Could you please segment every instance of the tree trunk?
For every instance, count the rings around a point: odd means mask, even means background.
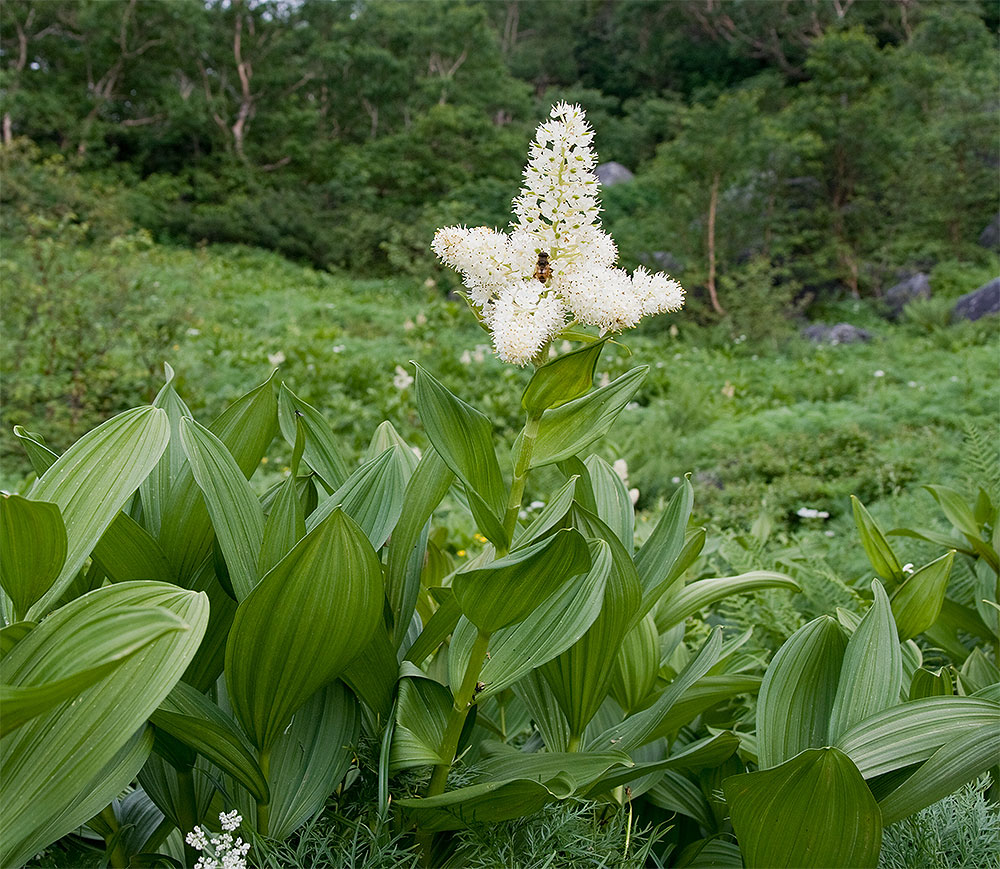
[[[718,194],[721,173],[717,172],[713,178],[711,190],[708,216],[707,229],[708,275],[707,286],[712,307],[719,315],[726,315],[718,299],[716,285],[715,229],[718,199]]]

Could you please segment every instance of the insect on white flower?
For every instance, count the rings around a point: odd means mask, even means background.
[[[681,308],[685,293],[678,282],[661,273],[651,274],[640,266],[632,276],[615,265],[618,251],[613,240],[599,225],[599,182],[595,173],[596,157],[591,144],[594,135],[581,106],[560,103],[552,107],[549,120],[540,124],[530,148],[521,191],[513,201],[514,220],[509,234],[485,227],[448,226],[437,231],[431,247],[441,260],[459,272],[468,291],[469,300],[492,335],[498,357],[520,366],[534,360],[569,320],[598,327],[602,334],[634,327],[645,316]]]

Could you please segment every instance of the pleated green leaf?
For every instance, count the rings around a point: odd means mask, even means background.
[[[395,804],[424,831],[434,832],[463,829],[471,824],[492,823],[532,815],[548,802],[567,797],[571,791],[561,782],[554,783],[553,788],[535,781],[519,780],[511,782],[499,782],[483,783],[457,789],[429,798],[407,798],[396,800]]]
[[[67,533],[59,508],[56,504],[37,500],[33,501],[16,494],[0,493],[0,583],[12,602],[16,616],[24,615],[33,603],[43,595],[59,575],[67,554]]]
[[[189,463],[184,463],[172,485],[167,501],[161,509],[162,518],[159,541],[181,584],[188,585],[211,551],[215,534],[201,489],[195,480]],[[274,397],[273,376],[237,400],[209,425],[208,429],[225,447],[235,461],[245,479],[249,479],[258,467],[277,430],[277,401]]]
[[[914,637],[931,627],[937,620],[944,602],[945,594],[954,560],[955,551],[953,550],[915,571],[893,594],[891,600],[892,612],[901,642]]]
[[[62,795],[59,810],[47,817],[36,818],[38,825],[30,835],[4,854],[3,867],[19,867],[47,845],[78,829],[107,806],[130,785],[149,756],[153,743],[152,727],[141,727],[90,780],[76,781],[70,784],[71,791]]]
[[[521,400],[522,408],[529,413],[536,413],[560,406],[589,392],[593,386],[595,369],[605,342],[601,340],[560,356],[537,369],[526,387]]]
[[[925,761],[945,745],[975,733],[1000,732],[1000,704],[987,698],[957,697],[932,697],[908,702],[885,710],[859,723],[836,740],[835,746],[849,756],[867,780]],[[997,762],[995,757],[987,766]]]
[[[166,412],[170,427],[170,440],[164,453],[152,471],[140,486],[140,497],[142,502],[143,522],[152,535],[158,536],[162,527],[163,511],[167,507],[173,485],[181,476],[187,461],[180,440],[180,420],[192,415],[186,404],[179,396],[174,387],[175,373],[171,366],[164,363],[166,382],[156,396],[152,404]]]
[[[348,770],[355,753],[360,732],[360,715],[357,700],[338,680],[318,691],[296,712],[288,729],[279,736],[271,748],[268,778],[271,798],[268,837],[280,840],[285,839],[312,817],[319,813]],[[245,819],[256,825],[256,806],[248,800],[241,800],[239,806]]]
[[[159,637],[74,699],[30,720],[0,741],[0,800],[5,809],[0,816],[0,841],[6,851],[0,863],[10,865],[12,855],[30,846],[29,856],[48,843],[38,832],[50,829],[49,820],[62,815],[81,799],[81,783],[92,782],[164,699],[194,656],[208,622],[208,604],[206,596],[161,583],[130,582],[102,588],[75,600],[51,614],[10,651],[3,661],[10,684],[21,684],[35,668],[43,649],[59,651],[60,637],[75,635],[77,626],[101,617],[106,613],[135,607],[167,609],[189,626],[188,630],[172,631]],[[57,830],[54,839],[73,828]]]
[[[775,768],[726,778],[722,785],[747,869],[781,869],[786,866],[798,869],[828,869],[832,867],[876,867],[881,846],[883,823],[878,805],[857,769],[848,757],[835,748],[808,749]]]
[[[671,812],[677,812],[695,820],[704,829],[708,830],[715,826],[711,808],[700,787],[679,771],[666,770],[661,778],[645,793],[645,798],[654,805]]]
[[[635,765],[625,751],[583,752],[546,752],[528,753],[508,750],[489,757],[477,763],[477,776],[481,782],[494,781],[530,780],[549,785],[556,780],[574,792],[586,789],[611,769],[630,768]]]
[[[548,751],[566,751],[571,734],[569,724],[554,692],[540,670],[532,670],[512,686],[513,692],[529,710],[531,718],[541,735]]]
[[[753,571],[735,576],[698,580],[687,585],[671,596],[665,605],[665,611],[658,614],[657,620],[660,625],[680,623],[692,615],[731,595],[745,593],[765,589],[780,589],[797,592],[802,590],[795,580],[783,574],[770,571]]]
[[[151,407],[140,407],[120,414],[88,433],[71,447],[35,482],[28,494],[29,500],[55,502],[61,513],[67,536],[67,554],[59,575],[44,594],[32,605],[28,615],[33,620],[48,612],[67,588],[111,522],[155,465],[166,448],[169,437],[169,425],[165,412]]]
[[[759,691],[762,679],[757,676],[738,674],[708,675],[701,678],[683,692],[657,726],[654,732],[654,739],[676,733],[681,727],[693,721],[696,717],[720,703],[726,702],[741,694],[754,694]]]
[[[658,520],[653,532],[633,558],[642,588],[642,602],[639,616],[645,616],[697,557],[697,551],[689,559],[680,557],[684,549],[687,527],[693,505],[693,489],[689,480],[686,476]]]
[[[204,756],[249,789],[256,799],[266,802],[268,798],[268,786],[258,764],[251,745],[230,716],[198,690],[183,682],[178,682],[150,718],[154,725]]]
[[[399,520],[392,532],[388,548],[386,576],[386,593],[394,618],[393,641],[397,647],[401,643],[413,615],[419,591],[420,571],[423,564],[426,540],[422,546],[418,545],[427,522],[450,488],[456,477],[431,446],[425,451],[407,484]]]
[[[582,536],[572,529],[563,529],[552,536],[516,551],[484,567],[459,573],[454,576],[452,586],[464,614],[480,629],[490,633],[508,625],[519,622],[572,578],[589,570],[591,565],[588,547]]]
[[[330,427],[320,412],[297,396],[285,384],[281,385],[278,401],[278,419],[281,433],[290,446],[294,445],[296,437],[296,420],[300,419],[306,431],[306,440],[303,455],[305,462],[321,479],[329,492],[333,492],[343,484],[351,473],[337,446]]]
[[[502,518],[506,502],[506,491],[492,441],[492,425],[487,417],[449,391],[420,365],[416,365],[415,398],[420,418],[429,439],[450,469],[470,489],[479,495],[496,518]]]
[[[659,635],[652,614],[648,614],[627,633],[616,657],[616,675],[612,683],[612,695],[626,713],[636,711],[654,688],[660,668],[659,652]]]
[[[41,436],[34,432],[30,432],[18,425],[13,427],[13,433],[24,449],[35,473],[40,478],[59,456],[46,446]]]
[[[898,787],[879,801],[885,824],[894,823],[947,796],[978,775],[995,766],[1000,756],[1000,721],[993,727],[983,727],[952,740],[940,748]]]
[[[146,529],[127,514],[120,511],[96,545],[92,557],[104,574],[113,582],[148,579],[164,582],[173,582],[175,578],[171,567],[157,540]]]
[[[778,765],[807,749],[828,744],[830,717],[835,699],[847,643],[843,629],[829,616],[821,616],[796,631],[776,653],[765,674],[758,698],[756,717],[759,764],[762,770]]]
[[[942,668],[936,672],[922,667],[916,669],[910,679],[908,699],[915,700],[935,696],[954,696],[954,685],[950,670]]]
[[[588,471],[598,516],[616,535],[631,555],[634,545],[634,508],[629,494],[617,472],[606,461],[593,454],[584,461]]]
[[[0,660],[23,639],[32,630],[38,625],[34,622],[26,621],[21,621],[0,627]]]
[[[561,523],[572,506],[580,477],[574,474],[550,499],[528,526],[520,529],[514,536],[514,549],[518,548],[538,540]]]
[[[290,474],[282,484],[266,518],[256,569],[258,575],[264,575],[287,554],[306,533],[305,516],[295,476]]]
[[[419,462],[419,458],[413,449],[398,432],[390,421],[385,420],[377,426],[367,446],[362,455],[362,462],[368,461],[377,457],[391,447],[395,446],[400,448],[400,456],[402,460],[404,479],[404,483],[408,483]]]
[[[375,549],[380,549],[391,533],[401,515],[405,493],[405,460],[402,448],[393,446],[374,459],[362,465],[328,498],[321,502],[306,520],[306,530],[311,532],[336,510],[341,510],[355,521],[364,531]]]
[[[223,443],[207,429],[189,417],[181,422],[181,443],[188,458],[196,481],[202,492],[220,548],[225,558],[230,580],[237,599],[242,601],[249,595],[258,580],[257,565],[264,533],[265,519],[260,503],[236,462]]]
[[[858,529],[863,547],[877,575],[893,584],[904,581],[905,577],[898,559],[880,527],[857,497],[852,495],[851,499],[855,523]]]
[[[599,615],[611,566],[610,549],[606,543],[594,540],[589,543],[592,565],[588,572],[568,583],[560,590],[545,600],[520,623],[498,630],[490,640],[489,657],[483,667],[480,678],[486,688],[477,695],[480,702],[513,684],[529,671],[553,659],[576,643],[588,630]]]
[[[229,694],[234,714],[258,748],[265,751],[289,723],[294,712],[316,691],[339,676],[350,661],[366,648],[381,617],[384,597],[381,570],[376,553],[361,527],[341,510],[336,510],[305,537],[258,584],[239,606],[227,642],[225,665]]]
[[[860,721],[897,704],[900,696],[902,677],[901,652],[888,598],[880,582],[874,579],[872,586],[874,601],[847,643],[830,719],[828,739],[832,742]]]
[[[0,724],[0,736],[5,736],[31,719],[78,695],[116,669],[132,656],[166,633],[189,630],[189,626],[170,611],[161,607],[122,607],[111,611],[99,613],[90,619],[82,618],[60,634],[58,644],[35,649],[31,668],[27,672],[22,668],[16,684],[12,676],[19,656],[6,656],[0,663],[0,698],[3,714]]]
[[[438,607],[406,654],[405,660],[419,664],[428,656],[433,653],[454,629],[462,615],[461,608],[451,588],[435,588],[434,591],[440,591],[443,596]]]
[[[531,467],[539,467],[561,461],[576,455],[608,432],[619,414],[634,396],[648,372],[648,366],[642,366],[630,370],[609,384],[561,406],[543,413],[531,459]]]
[[[392,740],[390,759],[390,773],[413,767],[451,763],[451,758],[444,758],[439,754],[453,700],[451,692],[438,682],[413,669],[404,669],[399,685],[395,728]]]
[[[371,640],[361,653],[350,662],[343,672],[342,678],[351,690],[383,721],[387,719],[391,708],[399,670],[399,663],[397,659],[397,648],[393,645],[386,629],[379,624],[373,631]]]

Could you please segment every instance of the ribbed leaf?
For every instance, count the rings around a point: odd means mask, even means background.
[[[639,616],[645,616],[696,557],[697,551],[687,564],[682,564],[686,559],[680,559],[684,546],[687,527],[693,505],[693,489],[689,480],[686,476],[658,520],[653,532],[634,557],[637,572],[642,588],[642,603]]]
[[[680,623],[692,615],[731,595],[766,589],[780,589],[792,591],[801,591],[799,584],[793,579],[783,574],[769,571],[753,571],[737,576],[698,580],[685,586],[672,596],[666,604],[666,611],[658,614],[657,620],[660,625]]]
[[[908,700],[915,700],[935,696],[954,696],[954,685],[950,670],[943,668],[935,672],[922,667],[916,669],[910,678]]]
[[[33,619],[45,614],[66,590],[104,532],[162,455],[169,438],[169,425],[165,412],[151,407],[140,407],[120,414],[85,435],[54,463],[32,487],[28,494],[30,500],[53,502],[59,507],[67,534],[67,555],[58,577],[30,609],[28,616]]]
[[[533,781],[520,780],[512,782],[483,783],[457,789],[431,798],[406,798],[397,800],[395,804],[401,807],[410,819],[415,821],[421,830],[433,832],[462,829],[473,823],[491,823],[532,815],[548,802],[568,796],[568,790],[562,782],[556,783],[554,792],[545,785]]]
[[[51,840],[40,841],[40,831],[50,830],[49,819],[62,815],[80,799],[80,785],[94,779],[162,701],[180,677],[198,647],[208,621],[208,604],[205,596],[160,583],[132,582],[102,588],[75,600],[50,615],[9,652],[4,661],[11,684],[17,684],[35,668],[41,649],[58,651],[61,636],[75,634],[76,626],[125,607],[165,607],[191,627],[187,630],[170,632],[155,640],[73,700],[31,720],[0,741],[0,795],[4,809],[0,819],[0,841],[5,849],[4,866],[12,862],[11,856],[30,846],[29,856]],[[56,831],[56,837],[68,832],[71,827]]]
[[[32,501],[16,494],[0,493],[0,583],[13,603],[15,619],[25,614],[33,603],[43,595],[59,575],[67,554],[67,534],[59,508],[56,504],[43,501]]]
[[[164,582],[173,582],[175,578],[170,564],[155,538],[141,525],[125,513],[120,512],[102,536],[95,547],[92,557],[106,577],[113,582],[148,579]]]
[[[167,505],[173,485],[180,478],[187,461],[180,440],[180,422],[182,418],[191,416],[190,410],[177,393],[174,386],[175,374],[171,366],[164,363],[166,381],[153,401],[153,406],[162,409],[167,415],[170,427],[170,441],[164,453],[152,471],[139,487],[144,525],[154,537],[159,535],[162,524],[163,512]]]
[[[835,620],[826,616],[822,616],[796,631],[776,653],[764,677],[757,702],[756,723],[760,768],[765,769],[783,763],[806,749],[828,744],[829,724],[847,644],[844,633]]]
[[[98,614],[89,619],[82,618],[60,634],[58,644],[35,649],[30,669],[21,668],[16,683],[12,676],[19,656],[6,656],[0,663],[0,696],[3,711],[0,736],[5,736],[31,719],[78,695],[116,669],[132,656],[160,637],[173,631],[187,631],[190,627],[169,610],[161,607],[122,607]]]
[[[305,461],[321,479],[329,492],[333,492],[344,483],[350,473],[333,437],[331,429],[320,412],[294,394],[286,385],[282,384],[279,392],[278,407],[278,419],[282,435],[290,446],[294,445],[296,437],[296,418],[300,419],[306,431],[306,440],[303,456]]]
[[[612,695],[626,713],[634,711],[640,707],[655,685],[660,668],[659,653],[659,635],[652,614],[648,614],[627,633],[616,657],[616,675],[612,683]]]
[[[46,446],[41,436],[34,432],[30,432],[18,425],[13,427],[13,433],[25,450],[36,476],[41,477],[59,456]]]
[[[828,739],[833,741],[860,721],[897,704],[900,696],[902,676],[901,652],[888,598],[880,582],[874,579],[872,586],[874,601],[848,642],[845,653],[829,724]]]
[[[523,779],[548,784],[557,779],[573,792],[585,789],[603,776],[608,770],[635,766],[627,752],[611,750],[602,752],[577,752],[569,753],[547,752],[529,753],[514,751],[504,751],[477,763],[477,774],[480,781],[507,781]]]
[[[376,550],[380,549],[388,538],[401,514],[405,492],[405,460],[401,447],[395,446],[388,449],[379,456],[358,468],[333,495],[321,502],[306,520],[306,530],[311,532],[338,508],[352,518],[363,530]]]
[[[434,589],[443,593],[443,599],[405,656],[405,660],[418,664],[435,651],[438,647],[454,629],[462,615],[461,608],[451,588]]]
[[[591,541],[589,545],[592,562],[591,569],[585,574],[566,584],[562,589],[545,600],[520,623],[497,631],[490,640],[489,655],[479,677],[486,687],[478,696],[480,702],[511,685],[531,670],[551,660],[576,643],[587,631],[599,615],[611,566],[610,548],[602,541]]]
[[[495,517],[502,518],[506,501],[506,492],[492,440],[492,425],[487,417],[454,395],[419,365],[415,365],[416,371],[415,398],[420,418],[429,439],[450,469],[469,488],[480,496]]]
[[[570,727],[555,694],[539,670],[532,670],[513,685],[512,689],[517,697],[523,702],[530,712],[531,718],[541,735],[548,751],[567,751],[570,734]]]
[[[522,620],[573,577],[588,571],[591,565],[587,544],[579,533],[571,529],[563,529],[550,537],[514,552],[484,567],[455,574],[452,586],[464,614],[483,631],[492,632]]]
[[[377,625],[372,634],[371,640],[361,653],[348,664],[343,673],[342,678],[349,688],[383,721],[387,719],[393,702],[399,669],[396,647],[392,645],[386,629],[381,625]]]
[[[393,736],[390,758],[390,772],[394,773],[402,769],[414,767],[449,763],[451,759],[442,757],[440,751],[453,701],[451,693],[445,686],[412,669],[404,669],[403,676],[400,680],[396,712],[396,724]]]
[[[722,785],[747,869],[778,869],[784,867],[827,869],[833,867],[874,867],[878,864],[883,824],[878,805],[857,769],[849,758],[835,748],[808,749],[773,769],[729,777]]]
[[[659,781],[648,790],[645,795],[646,799],[654,805],[667,811],[680,813],[697,821],[702,828],[709,830],[715,825],[711,809],[700,787],[679,772],[667,770]]]
[[[198,690],[183,682],[178,682],[157,710],[150,717],[151,722],[178,740],[201,754],[249,789],[256,799],[266,802],[268,795],[267,784],[258,764],[251,745],[244,735],[240,732],[232,718]]]
[[[875,571],[882,579],[894,584],[906,579],[900,563],[880,527],[857,497],[851,496],[854,519],[860,535],[863,547]]]
[[[542,415],[531,459],[531,467],[538,467],[564,460],[576,455],[609,431],[618,415],[632,399],[648,372],[648,366],[641,366],[630,370],[606,386],[555,409],[546,411]]]
[[[893,594],[891,600],[892,611],[900,640],[904,641],[916,636],[931,627],[937,620],[943,604],[946,590],[954,560],[955,551],[953,550],[915,571]]]
[[[418,547],[423,530],[435,509],[450,489],[455,477],[432,446],[425,451],[407,485],[400,517],[393,531],[388,548],[386,579],[386,594],[395,619],[393,635],[394,644],[399,647],[414,611],[419,590],[420,575],[426,543]],[[417,564],[411,568],[415,557]]]
[[[521,402],[523,410],[533,413],[560,406],[589,392],[593,385],[595,369],[605,342],[601,340],[564,354],[536,369],[523,394]]]
[[[586,459],[585,464],[589,473],[591,487],[594,494],[598,517],[613,531],[631,556],[634,545],[634,509],[629,494],[617,472],[606,462],[595,454]]]
[[[519,548],[539,539],[561,523],[570,509],[577,491],[579,476],[573,475],[551,498],[529,525],[519,530],[514,537],[514,549]]]
[[[35,622],[25,621],[21,621],[0,627],[0,658],[2,658],[22,640],[32,630],[37,626]]]
[[[360,526],[338,509],[305,537],[262,579],[237,610],[226,648],[227,685],[234,714],[259,749],[266,750],[286,727],[295,711],[316,691],[339,676],[350,661],[366,647],[381,617],[384,596],[381,569],[375,552]]]
[[[419,462],[419,458],[413,449],[398,432],[390,421],[385,420],[377,426],[367,446],[362,455],[362,463],[376,458],[388,449],[395,446],[400,448],[400,456],[402,460],[404,483],[408,483]]]

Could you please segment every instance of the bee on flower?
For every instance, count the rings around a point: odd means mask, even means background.
[[[602,334],[634,327],[645,316],[681,308],[685,293],[678,282],[661,273],[652,274],[641,267],[632,275],[615,266],[618,251],[613,240],[599,225],[599,182],[595,174],[596,156],[591,145],[593,133],[580,106],[560,103],[552,108],[549,119],[538,127],[524,172],[524,185],[513,203],[514,220],[508,233],[485,227],[468,228],[456,226],[439,229],[431,246],[441,260],[459,272],[468,291],[468,300],[492,335],[496,352],[502,360],[523,366],[536,358],[570,321],[598,327]]]

